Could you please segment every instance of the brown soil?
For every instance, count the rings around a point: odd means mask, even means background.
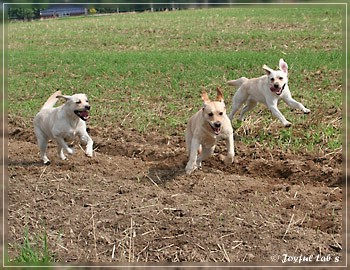
[[[86,158],[78,143],[73,143],[75,153],[66,161],[59,160],[54,143],[49,145],[49,154],[52,164],[48,166],[41,165],[34,132],[18,119],[9,119],[8,166],[8,244],[9,258],[14,259],[19,253],[20,247],[24,241],[26,227],[32,243],[36,243],[35,237],[47,233],[49,248],[57,262],[214,262],[282,262],[283,254],[312,256],[314,263],[318,255],[327,256],[333,261],[338,257],[342,262],[342,204],[343,198],[342,155],[338,153],[323,156],[303,155],[294,155],[280,151],[275,152],[257,146],[247,146],[236,140],[236,163],[229,167],[224,167],[218,154],[225,151],[224,144],[219,142],[216,154],[203,164],[203,168],[188,176],[183,172],[187,161],[182,134],[167,137],[154,133],[141,136],[132,130],[124,130],[118,127],[106,129],[91,127],[90,133],[94,141],[95,153],[94,158]]]

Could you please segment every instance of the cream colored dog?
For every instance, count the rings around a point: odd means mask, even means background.
[[[304,105],[292,98],[288,85],[288,64],[282,59],[280,59],[279,64],[280,70],[274,70],[265,65],[263,67],[267,74],[258,78],[248,79],[242,76],[240,79],[228,81],[228,84],[239,87],[232,100],[232,110],[229,116],[230,120],[232,120],[233,116],[239,109],[243,103],[247,103],[243,108],[239,118],[242,122],[244,114],[254,108],[259,102],[265,104],[274,116],[280,120],[285,127],[291,126],[291,123],[282,115],[277,106],[279,100],[283,99],[290,107],[301,110],[306,114],[311,111],[303,106]]]
[[[230,120],[226,114],[226,111],[223,94],[218,87],[216,101],[210,101],[206,92],[202,91],[202,98],[204,103],[203,108],[190,118],[186,130],[186,144],[189,160],[185,169],[187,174],[192,173],[197,168],[201,166],[201,162],[209,157],[214,151],[217,139],[219,136],[225,138],[227,149],[227,155],[223,162],[227,165],[232,164],[234,157],[234,146],[233,131]]]
[[[86,130],[86,125],[85,121],[89,119],[89,113],[90,107],[87,96],[84,94],[76,94],[71,96],[63,95],[62,96],[61,91],[57,91],[48,99],[34,119],[34,129],[40,150],[40,154],[43,161],[46,165],[50,164],[50,161],[47,156],[47,146],[49,139],[56,141],[58,148],[58,153],[61,159],[65,161],[66,157],[63,152],[65,151],[70,154],[73,154],[73,150],[69,147],[65,141],[65,139],[73,139],[74,136],[78,135],[83,143],[87,144],[86,149],[86,155],[92,158],[93,152],[93,142]],[[59,98],[65,99],[65,103],[59,107],[53,108]]]

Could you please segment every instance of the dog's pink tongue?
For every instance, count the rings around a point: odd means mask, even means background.
[[[89,117],[89,115],[87,111],[84,111],[80,113],[81,117],[87,120]]]
[[[216,135],[220,135],[219,134],[221,130],[221,128],[215,128],[214,131]]]
[[[270,90],[278,95],[280,95],[282,91],[281,90],[280,88],[277,89],[273,87],[271,87]]]

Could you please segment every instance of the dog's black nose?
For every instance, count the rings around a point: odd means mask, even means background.
[[[221,127],[221,122],[216,122],[215,121],[214,126],[217,128]]]
[[[90,110],[90,105],[86,105],[85,108],[86,110]]]
[[[279,85],[278,84],[274,84],[274,86],[277,90],[279,87]]]

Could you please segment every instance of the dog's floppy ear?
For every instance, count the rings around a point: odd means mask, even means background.
[[[63,93],[59,90],[57,91],[52,95],[55,96],[57,99],[59,95],[60,97],[62,94]]]
[[[216,101],[223,102],[224,102],[224,98],[222,90],[221,91],[220,87],[217,87],[217,94]]]
[[[267,74],[268,75],[269,75],[274,71],[266,65],[264,63],[263,68],[266,72]]]
[[[204,103],[204,107],[206,104],[206,103],[210,102],[210,100],[206,91],[204,90],[203,89],[202,94],[201,96]]]
[[[281,58],[279,61],[279,66],[280,70],[286,73],[288,72],[288,66],[286,62]]]
[[[55,96],[58,98],[62,98],[66,100],[65,101],[71,100],[71,96],[65,95],[59,95]]]

